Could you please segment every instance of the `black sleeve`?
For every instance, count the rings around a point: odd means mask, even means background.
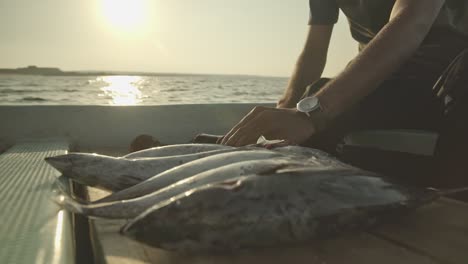
[[[339,8],[335,0],[309,0],[310,10],[310,14],[309,25],[324,25],[335,24],[338,20],[339,12]]]

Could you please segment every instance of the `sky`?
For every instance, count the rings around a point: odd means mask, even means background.
[[[46,67],[59,67],[64,70],[100,70],[190,73],[237,74],[276,76],[290,76],[296,60],[303,46],[307,30],[308,8],[308,0],[98,0],[0,0],[0,68],[13,68],[34,65]],[[357,45],[351,38],[345,17],[341,13],[340,20],[335,28],[325,75],[330,76],[337,74],[357,52]]]

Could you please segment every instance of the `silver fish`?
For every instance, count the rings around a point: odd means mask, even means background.
[[[331,158],[335,159],[329,154],[323,151],[317,149],[299,146],[293,145],[289,145],[291,146],[287,146],[274,148],[271,150],[276,151],[282,153],[294,155],[307,156],[313,158],[320,159],[327,158]]]
[[[136,217],[147,209],[154,205],[165,201],[182,193],[185,193],[190,190],[213,182],[221,182],[235,177],[252,174],[266,174],[284,167],[299,166],[303,166],[302,164],[283,158],[276,158],[278,159],[249,161],[240,162],[205,171],[194,176],[176,183],[160,190],[144,196],[132,199],[108,203],[103,203],[88,205],[84,205],[77,202],[65,195],[59,199],[59,203],[66,209],[75,213],[82,214],[87,216],[114,219],[127,219]]]
[[[191,251],[225,251],[297,244],[336,235],[344,231],[357,230],[371,226],[391,215],[395,216],[438,198],[435,191],[427,189],[410,189],[393,183],[369,173],[357,170],[339,169],[329,167],[298,170],[283,170],[268,176],[245,176],[231,179],[221,184],[209,184],[195,189],[155,205],[125,225],[121,231],[124,235],[152,246],[170,250]]]
[[[80,153],[74,153],[53,157],[45,158],[46,162],[61,172],[65,176],[73,180],[82,184],[112,191],[119,191],[139,183],[155,175],[167,170],[194,160],[223,153],[237,151],[242,149],[234,149],[223,149],[200,153],[177,156],[154,158],[132,159],[118,158],[94,154]]]
[[[172,145],[152,148],[139,151],[123,156],[123,158],[131,159],[142,158],[148,158],[174,156],[184,155],[191,154],[199,153],[216,150],[228,149],[232,149],[233,147],[226,146],[222,145],[212,144],[183,144],[179,145]]]
[[[265,159],[269,159],[277,157],[284,156],[284,154],[266,150],[252,150],[248,151],[239,151],[220,154],[199,159],[168,170],[150,178],[147,180],[128,188],[112,194],[102,199],[95,202],[95,203],[108,202],[134,198],[148,194],[163,188],[184,179],[205,171],[223,166],[229,164],[245,161],[249,161]]]
[[[296,146],[287,146],[283,147],[279,147],[271,150],[287,155],[303,156],[315,161],[324,165],[348,168],[352,168],[352,166],[342,162],[336,158],[325,152],[320,150],[306,147]]]

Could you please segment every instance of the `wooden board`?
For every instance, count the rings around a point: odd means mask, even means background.
[[[440,201],[424,208],[421,208],[417,213],[401,219],[392,224],[377,230],[373,233],[382,238],[393,242],[399,244],[404,247],[418,251],[423,252],[434,259],[444,263],[451,263],[468,264],[468,204],[453,200],[445,199],[441,199]]]
[[[263,250],[252,253],[245,252],[228,256],[193,256],[183,255],[152,248],[138,243],[120,235],[118,231],[124,222],[108,220],[93,220],[106,262],[114,264],[134,264],[147,263],[170,264],[188,263],[195,264],[230,264],[245,263],[266,264],[287,263],[330,264],[347,263],[372,264],[376,263],[383,264],[399,263],[404,264],[428,264],[445,263],[464,264],[468,263],[468,204],[446,199],[442,199],[437,202],[421,209],[409,216],[401,219],[394,223],[388,224],[368,233],[361,233],[299,247]],[[105,196],[105,192],[90,188],[90,196],[95,199]]]

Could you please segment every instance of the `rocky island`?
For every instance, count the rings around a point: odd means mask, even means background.
[[[22,68],[10,69],[0,69],[0,74],[7,74],[30,75],[35,75],[58,76],[75,76],[96,75],[114,75],[114,73],[104,72],[76,72],[62,71],[61,69],[52,67],[38,67],[34,65],[33,65],[26,67]]]
[[[55,76],[100,76],[123,75],[127,75],[150,76],[187,76],[198,75],[200,74],[180,73],[162,73],[140,72],[111,71],[63,71],[59,68],[53,67],[40,67],[33,65],[22,68],[10,69],[5,69],[0,68],[0,75],[32,75]]]

